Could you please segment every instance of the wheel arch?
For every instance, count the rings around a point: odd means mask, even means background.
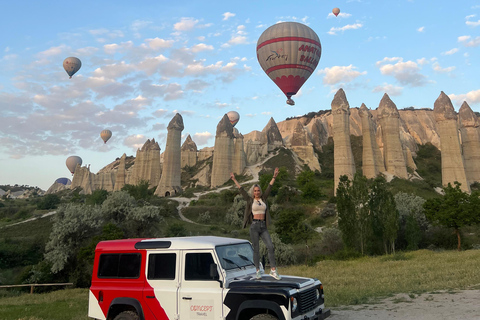
[[[124,311],[132,311],[136,312],[141,320],[145,320],[145,319],[141,303],[137,299],[125,297],[114,298],[110,305],[107,316],[107,320],[113,319],[120,313]]]
[[[275,315],[279,320],[285,320],[285,317],[281,308],[279,304],[268,300],[249,300],[242,302],[238,309],[236,319],[239,320],[249,319],[257,314],[268,313]]]

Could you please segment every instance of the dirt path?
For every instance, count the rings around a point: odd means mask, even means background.
[[[383,300],[376,304],[369,304],[353,306],[348,306],[336,308],[331,308],[331,316],[327,319],[336,320],[374,320],[389,319],[404,320],[408,319],[425,320],[441,320],[446,319],[453,320],[480,319],[480,290],[461,290],[453,292],[444,292],[426,293],[419,295],[410,296],[406,294],[400,294],[388,299]]]

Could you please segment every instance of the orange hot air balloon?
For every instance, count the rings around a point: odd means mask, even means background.
[[[77,164],[80,165],[82,164],[82,159],[78,156],[71,156],[67,158],[66,163],[67,168],[69,169],[73,176]]]
[[[332,11],[332,13],[336,16],[338,16],[339,12],[340,14],[340,9],[336,7],[337,8],[333,8]]]
[[[229,111],[227,114],[227,118],[228,116],[229,120],[233,127],[237,124],[240,118],[240,116],[238,112],[234,111]]]
[[[309,27],[303,24],[295,22],[283,22],[274,25],[266,29],[259,38],[257,44],[257,58],[261,66],[265,72],[277,85],[284,93],[287,97],[287,104],[291,105],[295,104],[291,97],[296,94],[318,65],[321,55],[322,48],[318,35]]]
[[[100,135],[105,144],[106,144],[107,141],[111,138],[112,134],[113,133],[109,130],[103,130]]]

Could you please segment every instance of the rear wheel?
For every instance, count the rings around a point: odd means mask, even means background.
[[[115,317],[114,320],[138,320],[140,319],[136,312],[130,311],[125,311],[123,312],[122,312]]]
[[[278,318],[271,314],[258,314],[256,315],[249,319],[251,320],[278,320]]]

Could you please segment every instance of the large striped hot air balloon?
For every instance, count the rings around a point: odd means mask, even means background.
[[[238,112],[234,111],[229,111],[227,114],[227,118],[228,116],[229,120],[233,127],[237,124],[240,118],[240,116]]]
[[[296,94],[315,69],[319,62],[322,50],[319,38],[315,32],[309,27],[303,24],[295,22],[283,22],[274,25],[265,30],[260,37],[257,43],[257,58],[261,66],[265,72],[277,85],[284,93],[287,97],[287,103],[294,106],[294,102],[290,97]]]
[[[67,57],[63,62],[63,67],[69,76],[70,80],[74,74],[81,68],[81,60],[75,57]]]

